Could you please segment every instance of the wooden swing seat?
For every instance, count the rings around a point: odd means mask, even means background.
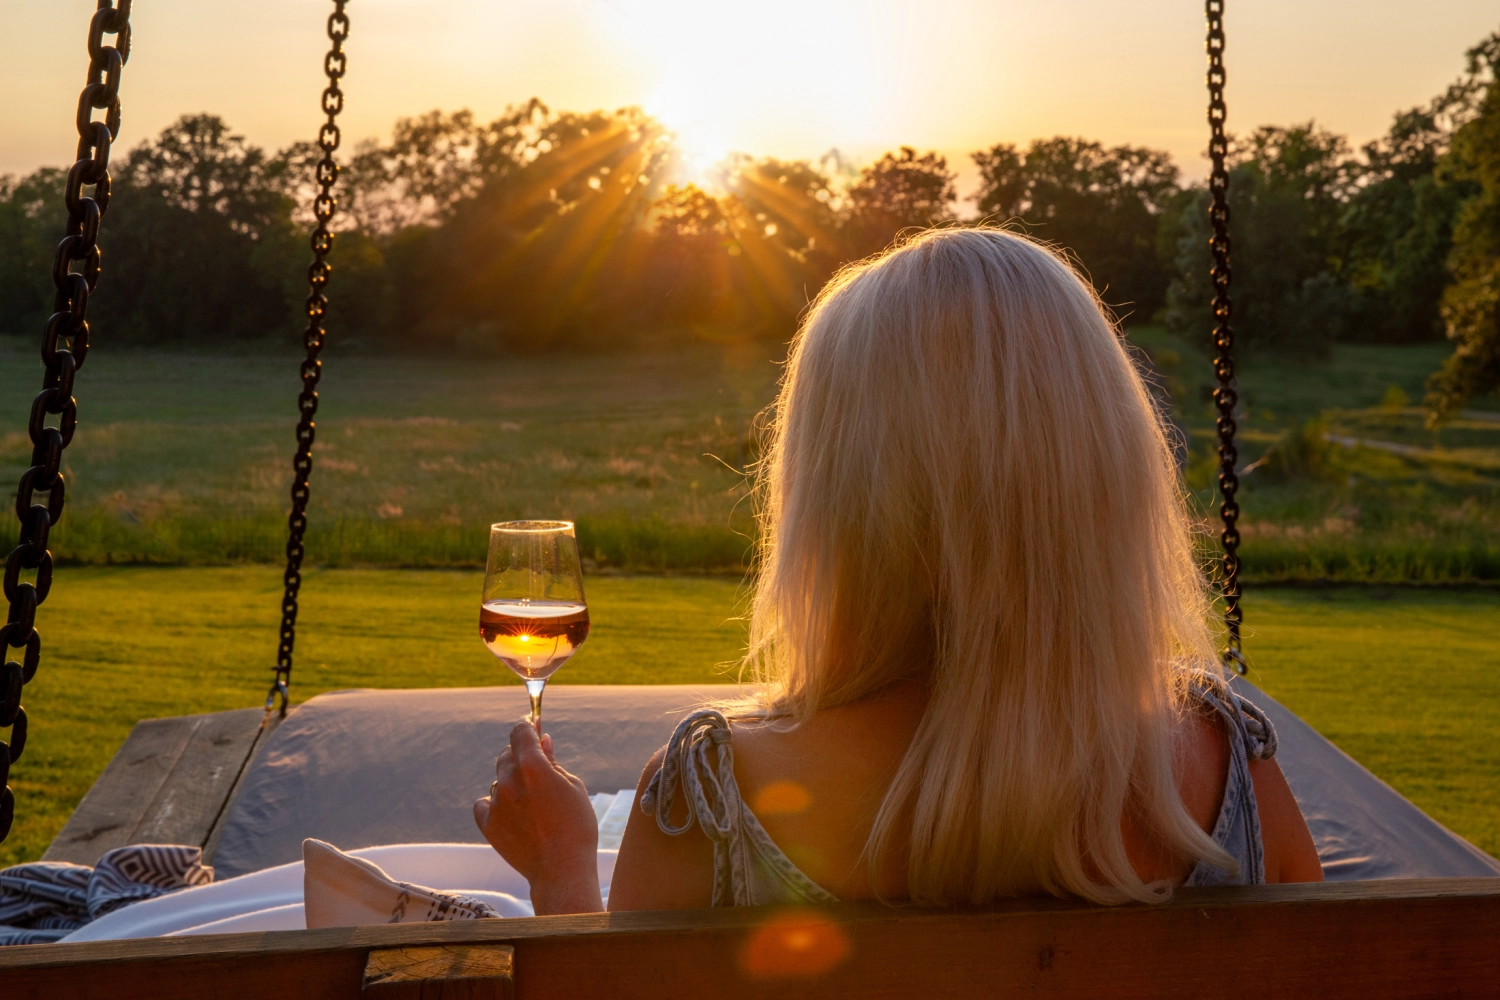
[[[662,997],[700,990],[724,997],[905,997],[989,995],[1162,997],[1223,995],[1347,997],[1500,995],[1500,877],[1383,879],[1307,885],[1182,889],[1168,905],[1109,908],[1048,899],[1014,900],[978,911],[920,911],[860,903],[789,910],[746,909],[568,916],[52,944],[0,949],[0,980],[6,1000],[102,995],[122,998],[241,997],[251,992],[274,997]],[[519,688],[416,692],[340,692],[307,702],[274,735],[258,709],[141,722],[49,850],[46,857],[92,864],[109,847],[150,840],[200,844],[213,853],[237,794],[253,790],[266,758],[306,753],[309,733],[335,741],[335,759],[348,748],[327,712],[371,711],[345,726],[377,746],[394,741],[369,723],[398,705],[443,716],[480,758],[493,754],[482,729],[463,729],[477,718],[500,733],[524,708]],[[553,712],[560,755],[588,753],[578,740],[658,746],[672,722],[665,709],[726,689],[572,687],[554,691]],[[649,753],[649,747],[617,771],[580,760],[579,770],[614,786]],[[362,762],[392,780],[385,760]],[[453,704],[474,705],[467,723]],[[432,770],[460,769],[450,760]]]

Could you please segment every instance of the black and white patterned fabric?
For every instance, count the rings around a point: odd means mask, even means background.
[[[59,939],[95,919],[127,904],[213,881],[213,868],[203,865],[201,848],[177,845],[129,845],[106,852],[96,867],[60,862],[32,862],[0,870],[0,945],[48,943]]]

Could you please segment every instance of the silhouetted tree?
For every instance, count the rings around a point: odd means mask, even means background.
[[[767,234],[776,237],[790,251],[803,257],[814,267],[831,265],[835,257],[841,219],[835,204],[837,200],[829,179],[822,171],[807,161],[788,161],[771,158],[756,160],[744,156],[737,161],[729,179],[730,187]]]
[[[508,109],[501,117],[487,124],[478,124],[468,109],[449,114],[436,110],[417,117],[398,119],[389,146],[370,141],[361,144],[342,179],[348,198],[347,210],[361,229],[373,234],[387,234],[406,226],[447,222],[460,205],[477,197],[484,188],[503,186],[516,172],[550,148],[542,136],[553,116],[546,106],[536,99]]]
[[[818,251],[819,237],[805,230],[821,231],[824,244],[830,239],[825,223],[817,222],[803,201],[823,207],[804,185],[817,186],[820,177],[806,164],[739,162],[732,178],[734,188],[716,197],[693,185],[668,187],[655,206],[654,251],[645,287],[663,288],[662,309],[654,320],[708,339],[739,339],[764,336],[785,336],[808,297],[827,278],[829,255]]]
[[[1288,128],[1264,126],[1234,145],[1230,185],[1234,318],[1237,342],[1249,350],[1272,350],[1300,356],[1322,356],[1335,340],[1352,332],[1358,313],[1357,294],[1337,272],[1343,236],[1339,224],[1351,188],[1347,141],[1310,123]],[[1176,235],[1177,275],[1169,292],[1168,324],[1177,331],[1203,342],[1211,332],[1207,204],[1207,192],[1199,190],[1194,203],[1180,213],[1181,231]]]
[[[1468,53],[1470,78],[1481,95],[1473,118],[1458,128],[1439,174],[1446,183],[1470,185],[1475,192],[1462,203],[1456,219],[1448,265],[1454,279],[1442,297],[1442,314],[1448,337],[1457,344],[1455,352],[1429,381],[1428,408],[1433,423],[1452,415],[1475,395],[1500,389],[1500,32],[1496,32]]]
[[[51,312],[55,293],[50,274],[56,245],[61,239],[67,215],[62,203],[66,171],[56,168],[43,168],[22,179],[0,176],[0,332],[38,334]]]
[[[1366,341],[1405,342],[1436,339],[1443,332],[1438,303],[1450,277],[1445,262],[1451,246],[1453,221],[1468,184],[1440,182],[1436,170],[1452,136],[1453,114],[1444,97],[1431,106],[1398,113],[1386,137],[1363,147],[1363,162],[1354,169],[1355,188],[1339,223],[1344,232],[1341,273],[1360,295],[1360,310],[1353,338]]]
[[[955,176],[942,156],[904,146],[858,171],[834,151],[815,164],[735,154],[702,187],[680,183],[670,134],[639,110],[556,112],[532,99],[483,124],[469,111],[429,113],[397,122],[389,143],[363,143],[341,171],[330,320],[335,342],[366,339],[484,351],[607,347],[694,337],[786,337],[799,313],[838,266],[888,247],[902,232],[955,222]],[[1442,414],[1500,379],[1493,210],[1496,35],[1470,53],[1470,73],[1428,106],[1398,114],[1387,136],[1351,155],[1343,138],[1311,125],[1259,129],[1235,145],[1232,161],[1236,330],[1250,349],[1315,355],[1339,338],[1393,341],[1431,337],[1441,318],[1461,347],[1432,391]],[[198,340],[296,335],[301,330],[317,147],[302,142],[273,155],[249,144],[212,115],[187,116],[117,160],[105,267],[123,278],[102,284],[91,317],[117,340]],[[1206,195],[1201,186],[1180,188],[1176,168],[1160,151],[1059,137],[978,151],[980,211],[1065,247],[1076,255],[1107,302],[1142,320],[1160,309],[1177,330],[1202,339],[1209,331]],[[43,170],[21,180],[0,176],[0,320],[6,331],[37,330],[51,308],[50,261],[62,229],[61,170]]]
[[[116,168],[105,262],[123,278],[101,284],[95,316],[121,339],[141,341],[242,339],[289,331],[306,286],[298,287],[305,268],[305,238],[292,221],[293,202],[285,190],[289,163],[248,144],[215,115],[181,117],[155,138],[135,148]]]
[[[1071,250],[1106,301],[1147,320],[1164,304],[1170,276],[1155,252],[1159,215],[1178,191],[1179,172],[1166,152],[1123,145],[1111,148],[1084,139],[1059,137],[1032,142],[1024,154],[1011,144],[1000,144],[972,155],[981,172],[980,189],[975,199],[981,214],[997,221],[1019,223],[1028,233]]]
[[[669,186],[654,204],[654,226],[658,234],[671,238],[698,244],[692,249],[699,250],[720,243],[729,236],[729,226],[719,201],[694,184]]]
[[[710,316],[721,319],[727,305],[731,252],[740,253],[733,240],[728,219],[719,200],[694,184],[668,186],[653,206],[654,225],[653,260],[646,283],[662,320],[677,327],[710,322]]]
[[[955,218],[953,206],[957,199],[954,183],[957,175],[949,171],[946,158],[934,152],[918,155],[912,147],[901,147],[897,153],[888,153],[861,171],[860,178],[847,192],[848,217],[845,227],[845,252],[851,260],[882,250],[905,230],[920,229],[949,222]]]

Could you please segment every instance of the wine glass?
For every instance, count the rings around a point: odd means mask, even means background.
[[[525,520],[492,524],[480,616],[480,636],[489,650],[523,679],[532,703],[531,720],[541,734],[541,698],[547,679],[575,653],[588,635],[590,621],[582,584],[581,567],[573,522]]]

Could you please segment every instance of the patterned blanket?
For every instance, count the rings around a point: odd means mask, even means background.
[[[32,862],[0,870],[0,945],[49,943],[57,940],[97,918],[127,904],[213,881],[213,868],[202,864],[201,848],[175,845],[131,845],[108,851],[95,868],[63,862]]]

